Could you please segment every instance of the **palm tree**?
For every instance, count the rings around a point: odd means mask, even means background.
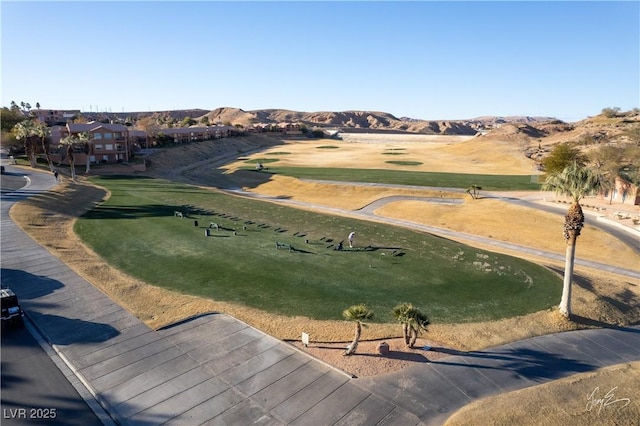
[[[396,320],[402,324],[403,337],[406,347],[413,348],[418,337],[422,332],[427,330],[427,327],[430,323],[426,314],[422,313],[418,308],[409,303],[402,303],[393,308],[392,313]]]
[[[49,152],[49,145],[47,142],[47,138],[50,134],[50,130],[45,124],[41,122],[36,122],[34,129],[34,134],[40,138],[43,151],[51,172],[55,171],[54,170],[51,158]]]
[[[85,154],[85,162],[86,168],[85,172],[88,174],[90,171],[90,161],[91,147],[92,147],[90,142],[92,138],[91,134],[88,132],[84,132],[79,134],[78,135],[78,139],[77,143],[81,146],[83,151]]]
[[[408,325],[410,333],[410,340],[408,346],[409,348],[413,348],[419,335],[424,331],[427,331],[427,328],[430,322],[426,314],[422,312],[417,308],[411,313]]]
[[[76,145],[80,141],[77,135],[68,135],[60,140],[59,145],[66,148],[66,153],[69,159],[70,168],[71,174],[71,179],[75,180],[76,176],[75,169],[75,161],[74,150]]]
[[[36,127],[34,121],[29,119],[16,124],[13,128],[12,131],[15,136],[17,140],[24,140],[25,154],[26,154],[32,168],[38,167],[37,166],[35,145],[34,142],[34,138],[37,134],[36,133]]]
[[[479,186],[474,184],[469,187],[466,192],[470,195],[471,195],[472,199],[479,199],[480,197],[480,190],[482,190],[482,187]]]
[[[358,305],[354,305],[343,311],[343,317],[348,321],[353,321],[356,323],[356,327],[354,339],[345,352],[344,355],[350,355],[355,353],[361,336],[362,328],[364,324],[364,320],[367,320],[373,317],[374,313],[364,304],[360,304]]]
[[[402,332],[405,345],[409,346],[410,342],[409,327],[409,319],[411,311],[415,309],[412,304],[408,303],[403,303],[393,307],[392,314],[401,325],[402,327]]]
[[[602,185],[603,180],[600,174],[588,168],[573,162],[560,172],[549,175],[541,187],[542,191],[553,191],[557,194],[569,196],[573,201],[565,216],[564,230],[563,234],[567,245],[565,255],[565,266],[562,297],[559,309],[562,315],[569,318],[571,314],[571,287],[577,238],[580,234],[584,224],[584,215],[579,201],[585,196],[599,189]]]

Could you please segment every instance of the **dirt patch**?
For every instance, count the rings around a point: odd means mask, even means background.
[[[537,425],[542,423],[552,426],[577,425],[593,426],[600,425],[637,425],[640,418],[640,362],[632,362],[608,367],[593,372],[577,374],[568,378],[476,401],[461,409],[446,421],[445,426],[468,425],[473,418],[473,424],[482,425],[490,424],[511,425]]]
[[[363,377],[379,375],[381,371],[386,372],[397,371],[412,365],[422,364],[449,356],[452,350],[444,349],[431,340],[418,339],[414,348],[408,348],[400,337],[370,341],[360,341],[356,353],[348,356],[344,355],[346,347],[350,342],[311,343],[308,347],[304,347],[300,341],[290,342],[296,347],[314,357],[346,373],[356,377]],[[382,354],[378,348],[381,343],[387,343],[389,352]]]

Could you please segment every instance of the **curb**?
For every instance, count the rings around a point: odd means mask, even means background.
[[[614,220],[610,219],[606,216],[597,216],[596,220],[607,223],[609,225],[616,227],[633,235],[637,237],[640,237],[640,230],[637,230],[631,227],[621,224],[618,222]]]
[[[106,426],[115,426],[121,423],[114,419],[107,408],[109,406],[96,392],[91,386],[89,382],[82,376],[57,346],[49,341],[41,331],[37,324],[31,318],[27,312],[25,312],[25,326],[30,333],[49,357],[61,371],[99,420]],[[70,380],[73,375],[78,381]]]

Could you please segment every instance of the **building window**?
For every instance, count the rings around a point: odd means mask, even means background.
[[[93,138],[96,139],[102,139],[102,134],[100,133],[95,133],[94,135],[93,133]]]
[[[113,151],[113,144],[106,144],[106,150],[109,151]]]
[[[96,144],[95,143],[94,148],[96,151],[101,150],[103,149],[103,145],[101,144]]]
[[[110,133],[105,133],[104,136],[105,139],[112,139],[112,134]]]

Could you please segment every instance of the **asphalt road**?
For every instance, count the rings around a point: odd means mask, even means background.
[[[3,328],[1,339],[1,413],[0,423],[4,425],[103,425],[100,421],[48,355],[41,347],[26,327]]]
[[[40,345],[30,330],[35,330],[27,323],[27,327],[17,328],[2,327],[0,350],[0,376],[1,380],[0,417],[0,425],[103,425],[101,422],[53,360],[51,356]],[[3,194],[12,192],[25,186],[27,181],[22,170],[6,165],[6,173],[0,176],[0,185]]]

